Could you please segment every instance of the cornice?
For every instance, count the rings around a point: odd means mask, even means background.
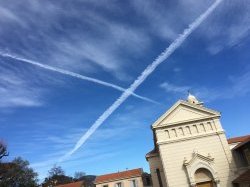
[[[152,125],[152,129],[158,129],[168,127],[177,126],[181,126],[187,124],[189,124],[193,122],[200,122],[209,120],[218,119],[220,118],[220,115],[214,115],[216,116],[211,116],[199,118],[187,120],[177,122],[173,123],[168,123],[160,125],[153,127]]]
[[[223,134],[225,133],[224,130],[219,130],[221,131],[212,132],[210,133],[200,134],[193,136],[179,138],[170,140],[160,141],[157,142],[157,145],[162,145],[172,143],[184,141],[196,139],[203,137],[213,136],[214,135]]]

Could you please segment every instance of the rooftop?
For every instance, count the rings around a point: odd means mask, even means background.
[[[141,168],[136,168],[138,169],[134,169],[120,172],[107,174],[98,176],[96,177],[95,184],[108,182],[111,181],[115,181],[121,179],[125,179],[130,178],[137,177],[142,175],[143,171]]]
[[[244,136],[229,138],[228,141],[229,144],[235,143],[238,143],[243,142],[250,138],[250,135],[246,135]]]

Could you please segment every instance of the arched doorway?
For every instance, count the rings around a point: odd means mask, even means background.
[[[213,177],[210,171],[204,168],[201,168],[197,169],[194,175],[196,186],[197,187],[215,187],[213,180]]]

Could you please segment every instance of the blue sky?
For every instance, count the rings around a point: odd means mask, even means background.
[[[161,104],[155,104],[132,96],[128,98],[74,154],[67,160],[60,164],[70,176],[76,171],[83,171],[89,174],[101,174],[129,168],[143,167],[148,172],[148,165],[145,159],[145,154],[153,148],[152,134],[150,126],[157,118],[179,99],[186,99],[188,89],[201,100],[205,102],[206,106],[222,112],[222,123],[228,137],[249,134],[250,86],[250,56],[249,52],[250,30],[250,6],[247,0],[233,1],[229,0],[222,2],[202,24],[185,40],[183,44],[146,79],[136,90],[137,94],[153,100]],[[0,52],[15,55],[19,57],[105,81],[127,89],[147,66],[181,34],[185,28],[210,7],[214,1],[207,0],[149,1],[136,0],[126,1],[105,0],[97,1],[84,0],[38,1],[30,0],[8,1],[0,0]],[[9,160],[17,156],[21,156],[28,160],[43,179],[47,174],[47,170],[61,157],[71,150],[79,139],[95,121],[120,95],[121,91],[51,71],[11,58],[0,56],[0,138],[6,141],[10,152]]]

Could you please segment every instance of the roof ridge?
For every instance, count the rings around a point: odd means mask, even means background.
[[[106,175],[110,175],[120,173],[127,172],[135,170],[140,170],[143,168],[135,168],[137,169],[133,169],[121,171],[111,173],[100,175],[97,176],[97,177]]]
[[[143,171],[143,169],[141,168],[135,168],[137,169],[133,169],[119,172],[106,174],[97,176],[95,180],[95,183],[101,183],[107,181],[114,181],[119,179],[123,179],[127,178],[134,177],[142,175]]]

